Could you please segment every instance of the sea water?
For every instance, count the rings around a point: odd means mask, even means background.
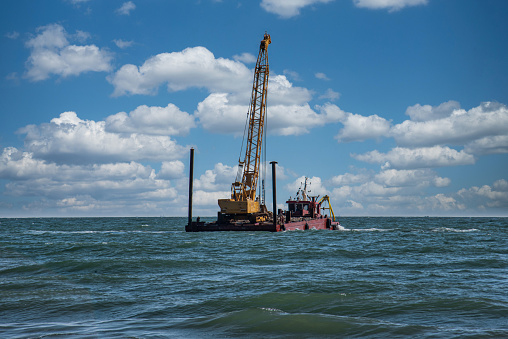
[[[508,218],[341,218],[340,231],[316,230],[275,233],[257,232],[229,232],[185,233],[186,218],[76,218],[0,219],[0,337],[5,338],[296,338],[368,337],[375,338],[415,337],[420,338],[508,338]]]

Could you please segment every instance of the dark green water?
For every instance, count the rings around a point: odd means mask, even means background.
[[[44,218],[40,219],[0,219],[0,338],[127,338],[277,338],[352,337],[389,338],[400,337],[433,338],[508,338],[508,218],[342,218],[343,231],[306,231],[279,233],[184,233],[185,218]]]

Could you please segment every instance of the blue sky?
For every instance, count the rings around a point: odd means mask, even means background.
[[[271,35],[266,160],[278,162],[278,205],[294,194],[305,176],[310,178],[312,195],[330,195],[333,207],[340,215],[376,216],[381,215],[508,216],[508,68],[507,63],[508,1],[446,0],[244,0],[135,1],[65,0],[42,1],[7,0],[1,2],[1,32],[0,216],[185,216],[187,211],[188,159],[189,147],[196,147],[194,215],[213,216],[218,211],[217,198],[227,198],[236,173],[258,46],[266,30]],[[267,203],[271,206],[271,177],[267,178]]]

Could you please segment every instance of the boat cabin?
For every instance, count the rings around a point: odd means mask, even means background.
[[[313,196],[311,201],[307,200],[290,200],[286,201],[288,207],[288,211],[292,217],[296,217],[305,218],[305,217],[312,218],[321,218],[320,209],[320,205]]]

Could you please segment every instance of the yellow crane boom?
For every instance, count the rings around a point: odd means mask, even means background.
[[[321,209],[325,210],[329,210],[332,217],[332,221],[335,221],[335,215],[329,199],[329,197],[330,196],[326,195],[319,200],[318,204],[321,204],[326,201],[328,203],[328,207],[321,207]]]
[[[248,131],[245,157],[244,161],[239,160],[239,166],[243,171],[241,181],[239,181],[239,175],[236,180],[232,185],[231,199],[219,199],[218,203],[221,209],[221,213],[228,215],[241,215],[259,213],[264,207],[256,199],[256,189],[258,181],[262,145],[266,112],[266,102],[269,74],[268,51],[268,46],[271,42],[270,34],[265,33],[263,39],[260,44],[259,52],[254,73],[254,78],[250,106],[248,113]]]

